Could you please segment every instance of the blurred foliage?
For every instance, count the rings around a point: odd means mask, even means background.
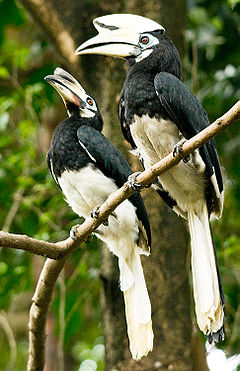
[[[51,74],[57,65],[57,57],[52,47],[21,5],[11,0],[0,0],[0,178],[0,220],[1,228],[16,233],[20,233],[46,240],[56,241],[66,238],[71,227],[79,221],[64,201],[60,191],[54,183],[48,171],[45,159],[52,127],[51,116],[56,117],[56,112],[62,104],[54,90],[43,81],[44,76]],[[239,35],[240,13],[240,4],[238,0],[215,1],[211,0],[188,0],[188,28],[186,32],[186,56],[184,60],[184,79],[198,97],[208,112],[211,121],[223,114],[239,99],[240,73],[239,61],[240,51]],[[51,310],[56,318],[55,337],[64,330],[64,351],[75,365],[73,369],[86,370],[103,370],[104,350],[101,325],[99,272],[100,268],[100,256],[97,242],[95,238],[92,243],[75,252],[69,261],[64,272],[65,280],[59,280]],[[240,146],[240,134],[239,125],[233,125],[216,139],[221,162],[225,169],[226,183],[225,207],[222,219],[213,223],[214,235],[217,247],[226,300],[227,320],[226,326],[227,339],[222,346],[231,354],[239,352],[240,342],[240,216],[240,168],[239,164]],[[0,309],[7,313],[13,311],[13,302],[19,309],[22,296],[19,294],[33,292],[44,258],[34,258],[27,252],[2,249],[0,259]],[[0,346],[1,350],[0,369],[7,369],[9,361],[14,363],[14,370],[25,370],[27,354],[27,330],[21,333],[14,329],[17,349],[17,358],[14,362],[14,352],[9,345],[9,334],[0,329]],[[65,330],[61,321],[60,308],[65,310]],[[23,309],[26,313],[30,305],[29,299]]]

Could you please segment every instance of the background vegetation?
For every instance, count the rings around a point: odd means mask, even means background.
[[[0,0],[0,205],[0,228],[6,231],[25,234],[45,240],[57,241],[67,237],[70,227],[80,221],[65,203],[60,192],[54,183],[48,171],[45,159],[52,131],[56,122],[64,118],[65,114],[63,105],[53,88],[43,81],[44,76],[51,73],[58,66],[56,52],[21,4],[12,0]],[[223,0],[218,2],[211,0],[189,0],[184,65],[184,80],[198,97],[208,112],[211,122],[226,111],[240,98],[240,45],[239,41],[240,5],[239,0]],[[50,340],[53,348],[64,344],[64,351],[69,363],[69,369],[89,370],[93,369],[103,370],[104,351],[100,303],[100,254],[97,239],[86,247],[73,254],[58,282],[48,325],[54,335]],[[240,346],[240,166],[240,127],[236,124],[216,138],[218,150],[226,179],[225,207],[222,219],[213,223],[214,235],[217,247],[227,306],[227,322],[226,327],[227,339],[222,345],[229,355],[239,352]],[[44,260],[22,251],[12,250],[2,248],[0,258],[0,347],[1,351],[0,369],[25,370],[27,355],[27,316],[33,290]],[[68,313],[63,320],[63,312]]]

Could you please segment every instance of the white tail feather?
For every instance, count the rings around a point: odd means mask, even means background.
[[[218,279],[214,251],[209,224],[208,213],[206,203],[200,212],[197,213],[189,211],[188,213],[188,217],[191,239],[192,261],[193,289],[198,327],[206,334],[217,332],[222,327],[224,318],[224,314],[220,295]]]
[[[143,356],[149,354],[147,353],[153,349],[153,336],[151,316],[151,305],[145,281],[138,249],[137,247],[132,250],[131,256],[123,263],[122,258],[119,259],[120,277],[120,285],[121,289],[128,287],[127,290],[123,290],[124,295],[126,319],[130,350],[134,359],[139,360]],[[133,279],[131,287],[127,283],[130,276],[129,271],[132,273]]]

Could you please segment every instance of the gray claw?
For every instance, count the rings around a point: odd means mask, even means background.
[[[184,163],[186,163],[190,160],[190,156],[189,155],[185,157],[183,155],[182,151],[182,147],[184,143],[187,140],[183,139],[185,140],[182,140],[178,143],[175,145],[173,152],[173,156],[174,158],[177,154],[181,159],[181,161],[182,159]]]
[[[127,181],[128,187],[135,191],[140,191],[140,190],[142,187],[142,185],[138,184],[136,181],[136,177],[140,174],[142,173],[140,172],[135,172],[133,173],[129,176]]]
[[[77,236],[76,238],[78,227],[79,229],[80,224],[76,224],[78,225],[73,226],[70,231],[70,238],[71,238],[75,241],[77,241]]]
[[[92,218],[97,219],[100,212],[100,205],[97,205],[91,212],[91,214],[90,214]],[[106,220],[101,223],[105,226],[108,226],[109,224],[107,218]],[[115,217],[116,219],[117,217],[116,212],[115,214],[114,211],[111,215]]]
[[[91,212],[90,214],[93,219],[97,219],[100,212],[100,205],[97,205]]]

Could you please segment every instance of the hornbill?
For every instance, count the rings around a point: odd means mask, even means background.
[[[45,76],[45,80],[55,88],[62,98],[67,110],[69,117],[60,123],[54,131],[47,157],[48,166],[55,181],[62,191],[73,211],[84,218],[96,217],[99,205],[103,203],[111,193],[123,185],[127,180],[132,171],[120,152],[102,135],[103,121],[96,102],[85,91],[75,78],[63,69],[57,68],[52,75]],[[148,217],[143,201],[139,193],[135,193],[116,208],[114,212],[105,223],[101,224],[94,233],[105,242],[112,253],[117,256],[120,273],[120,287],[124,295],[126,320],[130,348],[133,358],[138,360],[152,350],[153,344],[153,336],[151,316],[151,307],[140,258],[140,254],[150,255],[151,235]]]
[[[134,154],[138,156],[146,169],[150,167],[174,150],[173,154],[181,153],[181,145],[183,141],[190,138],[210,124],[206,112],[197,99],[181,81],[181,60],[177,49],[169,38],[165,36],[163,27],[152,20],[134,15],[114,14],[96,18],[93,22],[100,34],[81,44],[75,53],[80,55],[92,53],[124,58],[127,65],[127,72],[120,98],[119,113],[123,134],[126,140],[131,144]],[[173,168],[159,176],[153,186],[171,208],[188,221],[191,239],[191,257],[195,308],[198,326],[204,333],[210,342],[224,340],[224,323],[225,319],[224,298],[214,243],[209,222],[210,215],[221,216],[223,204],[223,184],[220,166],[214,141],[210,140],[207,144],[200,148]]]

